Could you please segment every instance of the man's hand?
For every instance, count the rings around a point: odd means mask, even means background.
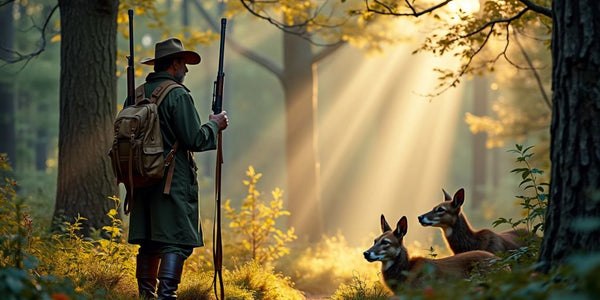
[[[212,120],[216,122],[219,128],[219,131],[221,131],[227,128],[229,124],[229,123],[226,111],[222,111],[221,113],[215,115],[213,114],[209,115],[209,120]]]

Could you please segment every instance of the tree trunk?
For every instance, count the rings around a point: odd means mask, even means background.
[[[110,164],[107,152],[112,141],[112,126],[116,112],[116,43],[118,0],[88,1],[81,0],[71,1],[60,0],[61,27],[60,113],[57,194],[54,216],[55,221],[66,220],[72,222],[77,215],[87,218],[82,233],[88,235],[91,229],[100,229],[109,222],[106,214],[113,204],[106,198],[117,194],[117,186]]]
[[[542,271],[547,271],[563,262],[571,253],[581,252],[600,251],[600,231],[598,226],[579,226],[583,223],[594,225],[590,220],[597,221],[600,216],[600,206],[598,194],[600,190],[600,103],[600,25],[596,18],[600,13],[600,6],[596,0],[571,1],[567,0],[556,0],[552,2],[554,19],[552,48],[553,66],[553,113],[551,127],[551,175],[550,198],[547,212],[543,242],[541,246],[539,261],[543,263]]]
[[[473,155],[471,197],[470,195],[472,209],[479,209],[485,196],[484,190],[485,188],[487,177],[487,151],[486,146],[487,132],[480,132],[472,135],[472,151]],[[488,98],[488,79],[484,76],[476,76],[473,82],[473,114],[479,116],[486,116],[488,112],[487,106]]]
[[[295,229],[300,241],[314,242],[319,240],[323,232],[323,220],[320,193],[319,180],[318,138],[317,117],[316,66],[312,66],[313,54],[309,43],[297,35],[284,33],[284,71],[283,82],[285,97],[286,121],[286,151],[288,208],[291,214],[289,219],[290,223]]]
[[[11,161],[12,168],[16,168],[16,147],[15,120],[16,108],[14,94],[14,85],[13,83],[14,77],[7,74],[0,70],[0,102],[0,138],[0,153],[6,153]],[[0,60],[5,61],[9,61],[13,59],[12,49],[14,49],[14,34],[13,7],[14,3],[10,3],[0,6],[0,40]]]

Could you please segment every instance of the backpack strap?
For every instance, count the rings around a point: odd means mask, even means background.
[[[135,93],[135,97],[134,104],[137,104],[145,98],[145,83],[136,88]]]
[[[177,87],[183,87],[182,85],[174,81],[170,80],[165,80],[158,86],[153,91],[151,96],[150,101],[156,103],[157,106],[159,106],[168,93],[173,89]],[[163,192],[163,194],[170,194],[170,190],[174,171],[175,161],[175,154],[178,147],[178,140],[176,140],[171,151],[167,155],[165,159],[165,166],[168,167],[168,171]]]
[[[172,80],[166,80],[162,82],[153,90],[153,91],[150,98],[150,101],[157,104],[158,107],[160,105],[162,101],[171,90],[177,87],[183,87],[180,84]]]
[[[185,87],[179,83],[172,80],[165,80],[158,85],[153,91],[149,99],[152,103],[156,103],[157,107],[171,90],[177,87]],[[145,83],[136,88],[135,93],[135,104],[139,103],[146,98],[145,95]]]

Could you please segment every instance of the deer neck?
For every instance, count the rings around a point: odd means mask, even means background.
[[[446,238],[448,242],[454,253],[459,253],[464,252],[475,249],[477,246],[476,234],[475,232],[462,212],[458,214],[457,219],[453,226],[448,227],[444,230]]]
[[[382,265],[382,272],[385,280],[388,285],[393,289],[392,285],[396,285],[406,281],[406,271],[410,270],[410,264],[408,255],[405,248],[401,252],[393,260],[386,262]]]

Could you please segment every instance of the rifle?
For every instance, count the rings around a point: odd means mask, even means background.
[[[129,23],[129,39],[130,55],[126,57],[128,62],[127,73],[127,105],[133,105],[135,100],[135,84],[134,61],[134,56],[133,33],[133,9],[128,9]]]
[[[213,260],[215,271],[213,279],[213,285],[216,299],[218,299],[216,281],[219,280],[220,294],[221,299],[225,300],[224,287],[222,276],[222,249],[221,226],[221,168],[223,163],[222,144],[222,131],[218,133],[216,166],[215,177],[215,221],[213,224]],[[214,83],[212,110],[214,114],[220,114],[222,109],[224,78],[223,66],[224,50],[226,19],[222,17],[221,24],[220,45],[219,60],[217,77]]]

